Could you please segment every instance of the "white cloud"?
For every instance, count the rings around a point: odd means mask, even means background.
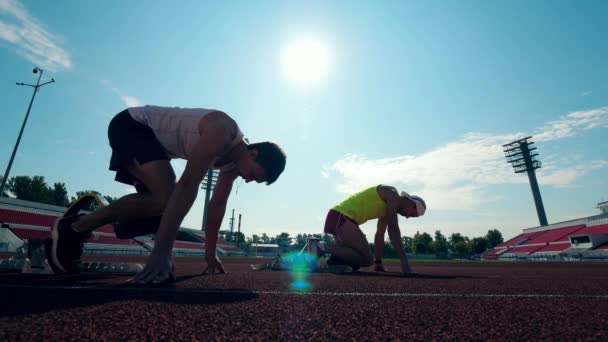
[[[585,174],[589,171],[606,167],[608,167],[608,160],[594,160],[580,164],[564,168],[559,168],[554,164],[550,164],[546,166],[543,166],[542,172],[538,172],[542,177],[543,184],[559,187],[571,187],[574,181]]]
[[[123,95],[120,95],[122,101],[129,107],[137,107],[142,105],[142,102],[137,98],[132,96],[121,94]]]
[[[364,156],[353,154],[348,155],[322,170],[323,177],[334,173],[342,177],[337,187],[338,192],[350,194],[369,186],[382,183],[404,188],[411,192],[423,194],[428,203],[433,203],[433,208],[441,210],[471,210],[479,208],[480,204],[489,199],[484,193],[485,186],[500,184],[521,184],[529,182],[527,177],[515,173],[505,160],[502,145],[522,137],[522,133],[499,135],[471,133],[460,139],[419,155],[407,155],[375,159],[369,159]],[[549,141],[575,135],[582,131],[598,127],[605,127],[608,116],[608,107],[586,111],[582,111],[571,113],[538,129],[534,140]],[[608,161],[604,160],[592,161],[583,163],[573,162],[573,166],[563,167],[561,161],[548,158],[539,173],[539,179],[543,185],[562,187],[571,186],[575,180],[591,170],[608,166]]]
[[[72,62],[68,52],[63,49],[59,38],[46,30],[43,24],[29,14],[26,8],[19,2],[15,0],[0,0],[0,40],[6,41],[16,49],[16,53],[44,69],[52,71],[72,68]]]
[[[537,141],[549,141],[577,135],[581,131],[587,130],[599,127],[608,127],[608,107],[603,107],[586,111],[577,111],[564,116],[557,120],[551,121],[542,127],[538,129],[533,138]]]
[[[99,81],[99,82],[101,86],[109,88],[110,90],[120,97],[120,98],[127,107],[135,107],[142,106],[143,102],[138,98],[137,97],[126,94],[124,92],[117,88],[112,86],[111,82],[108,80],[103,79]]]
[[[126,106],[129,107],[137,107],[142,105],[142,101],[141,101],[137,98],[136,97],[125,94],[118,89],[114,87],[111,87],[112,91],[118,95]]]

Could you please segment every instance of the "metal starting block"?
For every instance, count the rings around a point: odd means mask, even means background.
[[[8,259],[0,259],[0,271],[15,271],[27,274],[54,274],[46,258],[46,239],[30,239],[25,241],[21,247],[17,248],[16,255]],[[90,273],[102,273],[125,274],[133,275],[143,269],[142,264],[132,263],[87,262],[80,264],[80,271]]]
[[[345,265],[328,265],[326,259],[322,261],[306,253],[301,252],[297,254],[292,254],[281,256],[279,253],[271,263],[263,264],[252,264],[250,266],[253,271],[258,271],[273,270],[309,273],[352,273],[353,271],[352,267]]]
[[[119,263],[97,262],[87,262],[81,264],[81,272],[106,273],[116,273],[131,274],[135,274],[144,269],[141,264],[133,263]]]

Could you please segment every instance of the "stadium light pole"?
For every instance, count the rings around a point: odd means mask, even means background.
[[[541,196],[537,180],[535,173],[535,169],[539,169],[542,165],[540,161],[536,159],[539,153],[533,152],[537,149],[533,141],[527,141],[533,137],[529,136],[504,145],[503,146],[503,150],[507,159],[507,162],[513,166],[515,173],[520,173],[527,172],[537,211],[538,218],[541,226],[546,226],[548,224]]]
[[[201,230],[206,232],[207,220],[207,215],[208,205],[211,193],[215,187],[219,173],[217,170],[209,169],[206,175],[201,184],[201,189],[206,190],[205,198],[204,207],[203,217]]]
[[[40,83],[41,78],[44,71],[36,66],[33,70],[33,74],[39,73],[39,76],[36,85],[21,83],[16,83],[17,85],[24,86],[29,86],[34,88],[34,90],[28,107],[27,112],[20,131],[15,145],[11,156],[6,170],[0,186],[0,197],[4,196],[4,191],[16,153],[29,116],[32,105],[39,88],[47,84],[55,82],[54,78],[51,78],[51,80],[41,84]]]
[[[242,215],[240,214],[239,213],[238,230],[237,237],[236,246],[239,247],[239,241],[240,243],[239,239],[241,230],[241,219]]]

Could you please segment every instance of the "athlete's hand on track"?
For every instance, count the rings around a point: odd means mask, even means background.
[[[175,265],[170,254],[169,256],[162,255],[158,256],[152,252],[143,270],[138,273],[128,281],[131,283],[138,284],[157,284],[175,281]]]
[[[214,258],[206,258],[207,263],[207,267],[205,269],[202,273],[203,275],[210,274],[215,274],[216,272],[220,274],[225,274],[226,272],[220,260],[216,255]]]

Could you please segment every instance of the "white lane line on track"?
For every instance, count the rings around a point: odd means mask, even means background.
[[[25,285],[0,284],[0,289],[22,289],[41,290],[45,289],[50,290],[54,289],[61,290],[90,290],[96,292],[132,292],[192,294],[251,295],[251,294],[262,295],[293,295],[300,296],[363,297],[436,297],[463,298],[536,298],[541,299],[564,298],[608,299],[608,294],[598,295],[570,294],[497,294],[469,293],[465,294],[445,293],[382,293],[350,292],[302,292],[259,290],[215,289],[177,288],[141,287],[119,287],[115,286],[111,287],[87,286],[51,286],[45,285],[41,286]]]
[[[547,277],[543,276],[507,276],[495,275],[492,275],[488,276],[479,276],[479,278],[495,278],[514,279],[548,279]],[[608,276],[587,276],[585,277],[579,277],[582,279],[608,279]],[[571,279],[572,277],[565,276],[561,278],[567,279]],[[554,280],[557,278],[552,278],[549,280]]]

